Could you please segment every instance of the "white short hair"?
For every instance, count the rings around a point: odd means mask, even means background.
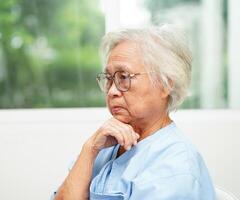
[[[191,70],[192,56],[191,52],[188,47],[187,41],[185,35],[182,30],[173,25],[165,24],[165,25],[140,29],[123,29],[108,33],[103,37],[101,46],[100,50],[102,56],[103,66],[105,66],[112,49],[122,42],[128,41],[135,42],[139,45],[141,54],[142,61],[147,71],[154,71],[158,73],[149,73],[150,81],[155,85],[161,82],[170,92],[169,97],[167,111],[169,112],[177,109],[183,101],[187,94],[191,78]]]

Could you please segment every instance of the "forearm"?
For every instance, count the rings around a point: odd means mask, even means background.
[[[76,162],[61,187],[60,187],[54,200],[88,200],[89,198],[89,188],[91,180],[94,162],[97,155],[97,152],[92,151],[91,147],[90,146],[85,144],[83,147],[81,152]]]

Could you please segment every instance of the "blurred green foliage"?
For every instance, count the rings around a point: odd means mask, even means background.
[[[101,38],[104,33],[104,17],[99,8],[100,0],[0,0],[0,108],[32,108],[55,107],[90,107],[105,106],[104,97],[97,85],[95,78],[97,73],[101,71],[100,61],[98,50]],[[157,24],[162,22],[159,19],[159,14],[163,15],[164,11],[174,8],[178,6],[190,4],[201,4],[201,0],[142,0],[146,9],[148,10],[151,16],[151,24]],[[199,84],[197,67],[195,67],[192,95],[183,103],[182,108],[200,108],[200,99]],[[227,57],[225,50],[224,55],[224,98],[227,102]],[[223,13],[225,27],[227,27],[227,0],[224,0]],[[192,28],[196,32],[192,33],[197,37],[198,31],[197,25]],[[195,49],[199,49],[196,43]],[[195,61],[194,65],[200,65]]]
[[[98,106],[104,106],[104,101],[103,96],[99,90],[95,78],[96,74],[101,71],[100,60],[98,54],[98,49],[100,40],[104,33],[104,18],[99,8],[99,0],[70,0],[66,1],[60,0],[1,0],[0,5],[0,108],[24,108],[59,107]]]

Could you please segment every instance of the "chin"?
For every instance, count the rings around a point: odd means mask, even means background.
[[[131,121],[131,119],[127,116],[122,115],[114,114],[113,117],[118,120],[122,122],[123,123],[129,124]]]

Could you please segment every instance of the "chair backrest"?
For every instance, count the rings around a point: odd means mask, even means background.
[[[223,188],[215,187],[216,194],[217,198],[217,200],[240,200],[237,198],[232,194],[231,194],[225,190],[221,189]]]

